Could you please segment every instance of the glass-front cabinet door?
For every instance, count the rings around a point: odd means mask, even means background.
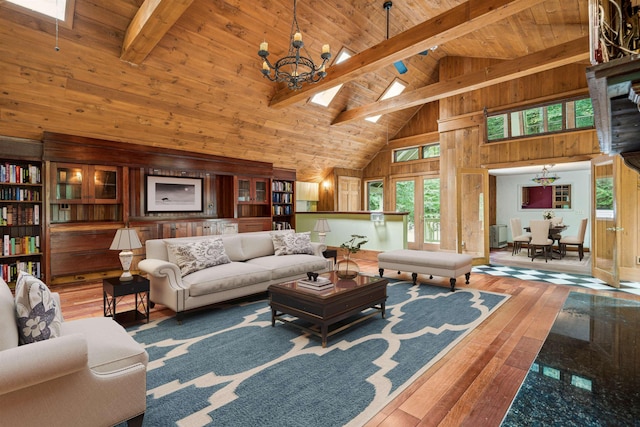
[[[269,195],[268,186],[268,181],[264,179],[255,179],[255,203],[268,203],[268,193]]]
[[[270,181],[268,179],[240,177],[237,180],[237,203],[260,204],[266,204],[270,203],[269,192]]]
[[[53,180],[55,188],[54,198],[56,203],[69,204],[87,204],[85,203],[114,204],[120,202],[120,178],[117,167],[90,165],[78,165],[72,164],[52,163],[53,175]]]
[[[83,166],[61,164],[54,167],[55,197],[56,201],[68,203],[81,203],[84,195],[83,186],[85,172]]]
[[[251,180],[249,179],[238,178],[238,190],[237,201],[241,203],[244,202],[251,202]]]
[[[96,203],[118,203],[120,196],[119,191],[118,172],[116,167],[98,166],[93,166],[93,190],[90,195]]]

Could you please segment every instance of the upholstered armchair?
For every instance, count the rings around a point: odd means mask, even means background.
[[[123,328],[110,318],[100,317],[62,322],[57,329],[59,336],[19,345],[19,321],[16,315],[16,303],[11,291],[5,282],[0,278],[0,424],[10,426],[112,426],[125,421],[131,426],[141,426],[146,406],[146,368],[148,354]],[[51,293],[52,299],[60,307],[58,294]]]

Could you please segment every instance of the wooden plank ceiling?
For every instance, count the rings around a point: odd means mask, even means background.
[[[329,43],[334,57],[342,46],[357,54],[347,62],[329,68],[327,81],[293,92],[262,77],[257,49],[261,41],[268,41],[272,59],[286,54],[292,17],[293,0],[76,0],[73,29],[59,27],[59,51],[55,52],[55,25],[0,3],[0,135],[40,139],[43,130],[269,162],[276,167],[296,169],[299,181],[320,181],[333,167],[362,169],[423,105],[465,90],[530,73],[587,58],[588,4],[583,0],[448,0],[434,1],[394,0],[390,15],[390,39],[386,41],[386,15],[382,0],[298,0],[298,19],[308,51],[317,59],[323,44]],[[438,61],[445,56],[482,57],[506,61],[495,76],[470,75],[453,85],[438,81]],[[339,83],[345,84],[328,108],[309,103],[310,95]],[[409,84],[405,93],[384,103],[375,102],[396,77]],[[399,76],[392,62],[402,58],[410,71]],[[385,113],[376,124],[362,119],[376,111]],[[427,56],[415,54],[433,46],[438,47]]]

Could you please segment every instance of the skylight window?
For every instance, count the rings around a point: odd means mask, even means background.
[[[8,2],[47,16],[62,21],[66,21],[66,10],[67,4],[66,0],[8,0]]]
[[[378,100],[379,101],[394,97],[400,94],[405,90],[407,85],[399,79],[395,79]],[[365,120],[375,123],[380,119],[381,115],[376,115],[378,116],[373,116],[365,118]]]
[[[339,84],[339,85],[318,93],[314,95],[311,99],[312,103],[328,107],[331,102],[337,94],[343,84]],[[352,56],[344,47],[338,54],[333,64],[338,64],[345,61]]]

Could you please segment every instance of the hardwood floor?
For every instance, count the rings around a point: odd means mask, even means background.
[[[412,426],[499,426],[548,333],[569,292],[574,291],[596,293],[586,289],[479,274],[472,274],[469,286],[462,284],[457,286],[509,294],[511,298],[498,310],[366,424],[367,427]],[[103,315],[102,290],[101,282],[82,286],[53,288],[60,293],[63,313],[66,320]],[[150,313],[152,320],[175,315],[172,311],[157,305]],[[377,262],[358,259],[361,270],[368,273],[377,273]],[[603,295],[630,298],[636,297],[605,291]],[[428,281],[448,288],[449,280],[444,278],[440,282]],[[402,274],[397,277],[410,280],[410,274]],[[123,301],[119,307],[126,309],[127,302]],[[396,272],[389,272],[392,278]]]

